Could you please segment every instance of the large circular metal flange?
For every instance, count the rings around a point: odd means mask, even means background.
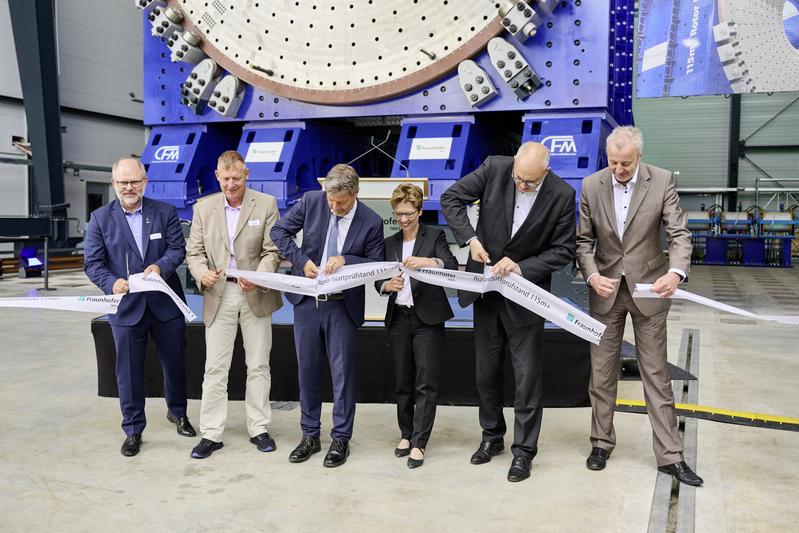
[[[201,49],[222,67],[246,82],[275,94],[296,100],[321,104],[357,104],[386,99],[428,84],[456,67],[458,63],[482,50],[488,41],[502,31],[498,14],[499,3],[485,0],[301,0],[294,1],[245,0],[169,0],[169,5],[181,11],[184,17],[182,24],[203,37]]]

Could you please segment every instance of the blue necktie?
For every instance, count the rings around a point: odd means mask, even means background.
[[[331,228],[327,246],[327,258],[328,260],[332,257],[339,255],[338,242],[339,229],[338,224],[342,217],[336,216]]]

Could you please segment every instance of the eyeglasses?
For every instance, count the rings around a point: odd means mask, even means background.
[[[123,190],[130,186],[135,189],[140,188],[145,180],[141,179],[140,180],[126,181],[122,181],[114,180],[114,185]]]
[[[393,213],[394,217],[398,220],[404,217],[408,219],[412,219],[414,217],[418,214],[418,210],[414,212],[401,212],[403,213],[395,212]]]
[[[535,189],[539,187],[547,174],[549,172],[549,168],[547,168],[542,175],[536,180],[525,180],[518,178],[515,174],[515,170],[512,168],[511,175],[514,182],[517,186],[526,188]]]

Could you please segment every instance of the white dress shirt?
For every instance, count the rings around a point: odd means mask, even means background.
[[[413,306],[414,304],[411,288],[410,278],[407,273],[403,273],[402,277],[404,281],[403,287],[397,294],[396,305]],[[415,239],[411,241],[403,241],[402,248],[402,258],[403,262],[408,257],[412,256],[415,243]]]
[[[357,199],[351,210],[338,221],[338,232],[337,247],[339,251],[339,255],[342,255],[344,244],[358,205]],[[328,246],[328,241],[331,233],[331,229],[336,220],[336,216],[331,210],[330,214],[331,214],[327,228],[324,246],[323,247],[323,253],[320,266],[324,267],[328,260],[327,254]]]
[[[637,181],[640,164],[636,169],[632,179],[623,184],[618,182],[614,174],[612,184],[612,186],[617,227],[620,239],[623,240],[623,236],[626,223],[627,214],[629,210],[630,200],[633,194]]]
[[[536,200],[541,184],[534,191],[526,192],[520,191],[517,187],[515,191],[515,199],[511,236],[512,238],[524,222],[528,216]]]
[[[230,206],[226,197],[224,197],[225,212],[229,242],[230,256],[230,260],[228,268],[229,270],[233,270],[237,269],[237,264],[235,259],[234,244],[235,233],[238,223],[239,216],[241,212],[241,204],[235,208]]]

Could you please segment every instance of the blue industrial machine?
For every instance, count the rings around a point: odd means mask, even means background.
[[[744,209],[741,204],[738,211],[724,211],[718,204],[705,209],[687,212],[689,228],[692,232],[693,248],[692,262],[700,264],[791,267],[792,242],[799,226],[799,206],[794,205],[786,209],[783,204],[777,212],[766,211],[754,206]]]
[[[390,130],[391,140],[383,147],[393,162],[375,152],[352,163],[364,177],[428,177],[427,214],[436,218],[441,192],[492,153],[512,153],[521,141],[536,140],[551,148],[551,168],[579,191],[581,179],[604,165],[604,140],[614,125],[632,123],[631,99],[633,67],[633,0],[566,0],[419,2],[316,1],[290,3],[135,0],[143,13],[145,122],[151,129],[143,160],[149,174],[148,194],[176,204],[183,218],[191,218],[191,205],[204,195],[219,190],[213,177],[216,156],[226,149],[239,149],[251,170],[250,186],[277,197],[281,211],[290,207],[305,191],[319,188],[318,181],[335,163],[353,161]]]

